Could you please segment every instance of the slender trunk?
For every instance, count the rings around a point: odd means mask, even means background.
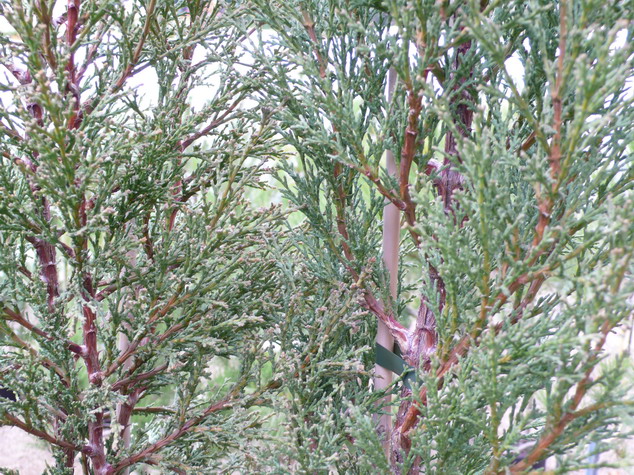
[[[384,207],[383,224],[383,259],[389,274],[390,295],[395,301],[397,297],[398,271],[398,258],[400,231],[400,211],[393,203],[389,203]],[[374,383],[376,390],[383,390],[391,384],[392,378],[392,372],[376,364]],[[394,345],[394,340],[385,324],[379,320],[377,332],[376,342],[391,351]],[[379,423],[379,432],[384,436],[383,441],[384,448],[387,450],[389,446],[391,425],[391,413],[381,415]],[[396,71],[392,68],[388,72],[387,101],[391,101],[394,92],[396,81]],[[387,169],[389,174],[393,176],[398,175],[393,152],[389,150],[386,153]],[[388,404],[391,398],[387,396],[384,401]]]
[[[430,358],[436,347],[437,342],[436,325],[436,317],[421,295],[421,303],[411,336],[409,347],[403,350],[404,358],[408,363],[422,371],[428,371]],[[435,183],[437,192],[442,199],[445,211],[449,215],[455,215],[455,204],[454,193],[463,186],[464,178],[455,168],[454,163],[460,160],[457,148],[456,137],[448,130],[445,141],[445,150],[446,154],[439,178]],[[455,81],[452,100],[455,124],[462,136],[470,135],[473,112],[471,107],[472,99],[467,89],[458,92],[467,78],[454,76],[460,68],[460,63],[471,47],[471,41],[467,41],[458,47],[453,67],[452,77]],[[406,417],[413,403],[411,390],[403,388],[401,396],[403,401],[398,411],[391,439],[390,462],[394,473],[400,473],[400,467],[411,446],[411,442],[404,429]],[[429,265],[429,282],[440,295],[439,304],[439,312],[444,308],[446,298],[444,282],[434,267]],[[419,462],[414,461],[409,473],[419,473]]]
[[[129,406],[126,401],[118,404],[116,411],[117,421],[121,424],[120,443],[120,449],[126,450],[130,447],[131,441],[131,433],[129,421],[129,416],[127,413],[127,406]],[[122,354],[129,349],[130,343],[129,339],[124,332],[120,332],[117,347],[121,354]],[[123,368],[127,369],[131,366],[133,361],[132,359],[128,359],[124,364]],[[129,469],[125,468],[121,473],[121,475],[126,475],[129,473]]]

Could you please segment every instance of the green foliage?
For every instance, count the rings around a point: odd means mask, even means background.
[[[146,462],[167,471],[229,470],[244,465],[248,440],[260,439],[261,413],[247,410],[275,385],[259,376],[271,356],[265,332],[279,317],[285,285],[271,242],[282,241],[283,212],[279,207],[255,208],[247,198],[248,190],[262,187],[274,142],[272,126],[249,104],[262,74],[256,66],[245,71],[237,64],[252,21],[238,5],[202,2],[124,1],[78,2],[80,24],[75,24],[72,8],[57,22],[61,2],[1,2],[2,18],[9,23],[12,31],[1,39],[2,63],[11,75],[3,78],[0,175],[0,240],[1,384],[15,392],[18,401],[0,401],[0,420],[46,438],[57,451],[57,474],[79,453],[85,470],[105,474]],[[222,360],[231,357],[232,372],[224,370]]]
[[[421,358],[412,330],[402,349],[419,370],[420,388],[412,394],[405,390],[393,401],[403,411],[412,410],[412,398],[421,412],[407,436],[412,448],[392,442],[390,462],[394,472],[457,473],[496,473],[506,467],[521,471],[552,454],[567,455],[559,461],[563,471],[578,468],[585,458],[584,445],[628,434],[618,421],[631,416],[631,392],[623,387],[630,362],[622,355],[603,364],[605,340],[612,331],[624,331],[632,310],[632,257],[634,238],[632,179],[632,41],[632,17],[624,2],[554,2],[392,1],[380,2],[326,1],[256,2],[267,31],[258,46],[260,57],[269,64],[268,96],[283,139],[293,149],[280,165],[280,181],[286,197],[306,216],[297,247],[322,281],[347,284],[363,305],[383,321],[388,317],[372,306],[367,296],[375,296],[388,311],[407,322],[421,303],[435,315],[437,343],[430,361]],[[311,390],[313,413],[298,405],[293,416],[308,428],[316,428],[309,467],[304,461],[305,438],[288,436],[299,466],[307,472],[325,470],[349,471],[348,458],[373,467],[387,466],[364,407],[368,397],[340,398],[333,410],[332,396]],[[381,211],[387,199],[403,210],[398,301],[391,302],[380,249]],[[354,407],[356,425],[346,433],[356,441],[351,447],[339,442],[341,427],[332,422],[330,436],[338,455],[320,449],[326,435],[320,419],[350,405]],[[311,361],[314,371],[360,343],[328,334],[332,342],[322,361]],[[391,66],[399,77],[393,99],[385,96],[386,75]],[[388,175],[384,153],[390,149],[397,158],[397,177]],[[408,422],[397,416],[396,433]],[[288,388],[297,397],[304,388]]]
[[[70,473],[75,462],[87,473],[110,474],[151,465],[166,473],[521,473],[555,455],[560,473],[585,467],[589,443],[598,454],[632,430],[631,365],[628,350],[609,350],[613,336],[630,330],[634,284],[633,100],[634,20],[627,1],[563,0],[516,1],[358,0],[228,1],[106,0],[82,2],[0,0],[0,16],[11,28],[0,39],[0,101],[0,385],[14,392],[18,400],[0,399],[0,423],[20,427],[52,444],[57,464],[49,473]],[[374,343],[378,321],[385,323],[418,378],[411,391],[396,380],[386,392],[373,390]],[[382,263],[383,213],[389,202],[401,211],[397,296],[390,295],[390,271]],[[377,432],[377,415],[393,414],[391,435]],[[394,94],[386,95],[388,77],[397,76]],[[390,171],[387,151],[395,157],[396,172]]]

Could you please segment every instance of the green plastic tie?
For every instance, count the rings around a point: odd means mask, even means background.
[[[411,389],[411,385],[416,381],[416,376],[414,368],[408,365],[400,356],[400,350],[397,345],[395,345],[396,351],[392,352],[378,343],[376,343],[375,351],[376,355],[376,364],[402,377],[403,382],[406,388]]]

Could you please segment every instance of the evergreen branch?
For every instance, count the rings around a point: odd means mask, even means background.
[[[124,70],[119,78],[110,88],[108,92],[112,95],[119,91],[124,85],[127,80],[150,65],[148,64],[141,68],[134,69],[140,58],[146,40],[149,34],[152,20],[154,19],[154,11],[156,6],[157,0],[149,0],[149,4],[146,9],[146,15],[143,29],[138,42],[134,51]],[[84,116],[90,114],[97,107],[103,96],[98,94],[91,100],[84,102],[78,115],[76,125],[79,126]]]
[[[529,292],[514,309],[517,314],[509,321],[513,325],[518,323],[522,316],[522,311],[536,296],[548,273],[557,268],[562,263],[555,263],[531,274],[523,274],[510,285],[508,294],[500,292],[495,299],[501,307],[521,286],[530,283]],[[454,366],[458,364],[461,358],[465,356],[472,346],[479,346],[479,339],[487,320],[485,316],[479,319],[471,333],[465,336],[451,349],[436,373],[438,380],[438,389],[444,384],[444,378]],[[414,403],[408,410],[402,424],[398,429],[400,438],[406,438],[409,431],[413,428],[420,413],[418,406]],[[422,405],[426,405],[427,397],[427,387],[422,387],[419,394],[419,400]],[[504,326],[504,322],[500,322],[493,327],[492,331],[496,336]],[[530,468],[538,459],[530,463]],[[599,351],[604,343],[600,343]],[[621,280],[624,274],[620,274]],[[564,425],[571,421],[567,420]],[[611,327],[607,332],[611,331]]]
[[[146,9],[145,23],[138,42],[131,59],[130,59],[118,81],[115,83],[110,92],[114,93],[119,90],[130,76],[133,69],[139,60],[146,40],[150,31],[151,23],[153,19],[157,0],[149,0],[149,3]]]
[[[84,61],[81,67],[77,73],[76,78],[77,84],[81,81],[90,65],[93,64],[100,46],[102,43],[103,38],[108,29],[108,24],[102,24],[98,32],[97,36],[88,52]]]
[[[2,325],[0,328],[0,333],[4,333],[19,347],[26,351],[30,354],[46,368],[55,372],[58,376],[63,384],[68,387],[70,384],[68,377],[63,369],[48,358],[41,357],[38,351],[22,339],[6,325]]]
[[[29,425],[15,416],[7,412],[6,411],[3,415],[7,425],[17,427],[24,431],[59,447],[75,451],[83,451],[84,449],[64,440],[55,437],[45,432],[35,428]]]
[[[341,246],[345,257],[349,263],[354,261],[354,256],[348,243],[349,239],[345,214],[346,200],[346,194],[340,179],[342,171],[341,165],[338,161],[334,166],[334,178],[336,191],[335,196],[335,202],[337,229],[342,238]],[[393,337],[403,348],[407,348],[408,333],[405,327],[390,313],[386,312],[383,304],[377,300],[369,289],[364,286],[363,295],[365,306],[386,325]],[[304,26],[313,44],[315,54],[319,67],[319,72],[322,79],[326,78],[327,65],[318,48],[318,40],[314,29],[315,24],[307,11],[301,10],[304,21]],[[355,280],[359,280],[359,276],[350,266],[345,265]],[[386,197],[391,198],[391,194],[380,186],[379,191]],[[364,170],[363,174],[376,184],[371,175],[366,174],[368,170]],[[398,200],[401,207],[405,204]]]
[[[214,129],[225,122],[227,118],[234,110],[246,97],[246,95],[240,95],[230,106],[226,108],[220,116],[212,121],[206,126],[201,130],[193,134],[182,142],[182,149],[184,150],[188,147],[195,141],[202,137],[206,136]]]
[[[146,324],[146,329],[131,342],[127,348],[107,369],[103,375],[104,378],[109,376],[115,372],[120,367],[132,356],[135,354],[138,348],[142,343],[148,332],[153,332],[156,322],[163,317],[174,307],[182,303],[191,297],[192,293],[188,293],[179,298],[178,296],[182,290],[183,286],[179,285],[177,291],[163,307],[152,312]],[[156,303],[156,299],[153,304],[154,306]]]
[[[201,415],[191,418],[170,434],[135,454],[128,457],[120,461],[106,473],[109,475],[117,473],[121,470],[132,465],[146,461],[162,449],[189,432],[195,430],[197,426],[204,422],[206,418],[215,413],[233,407],[237,402],[237,397],[246,382],[244,379],[238,382],[229,394],[219,401],[208,406]],[[273,381],[263,388],[250,395],[252,400],[257,401],[263,393],[278,386],[278,382]]]
[[[567,19],[567,0],[561,0],[560,7],[559,48],[559,53],[557,61],[555,84],[551,92],[554,113],[552,126],[555,132],[552,143],[550,147],[548,159],[550,167],[550,173],[553,181],[552,190],[553,196],[557,193],[561,177],[560,176],[561,168],[560,163],[561,159],[562,123],[562,93],[564,70],[564,62],[566,51]],[[545,197],[538,197],[538,204],[539,214],[534,236],[533,245],[535,247],[542,241],[545,231],[551,220],[550,216],[554,205],[552,197],[549,195]]]
[[[388,190],[383,184],[378,176],[370,168],[367,164],[362,167],[363,168],[352,165],[348,165],[362,175],[367,177],[376,187],[377,191],[389,201],[396,206],[399,210],[404,211],[407,207],[406,203],[397,196],[394,191]]]
[[[35,334],[49,341],[54,341],[58,339],[56,338],[32,324],[16,310],[13,310],[5,306],[0,305],[0,310],[2,310],[8,318],[7,320],[15,322]],[[74,353],[81,355],[83,354],[83,348],[79,345],[69,340],[65,340],[65,344],[68,349]]]
[[[487,320],[487,314],[483,312],[469,334],[462,337],[458,343],[454,345],[436,372],[439,389],[444,383],[444,378],[454,366],[458,364],[461,358],[465,356],[472,346],[478,346],[481,334],[485,327]],[[541,285],[545,280],[545,276],[554,268],[548,267],[531,274],[522,274],[509,285],[508,292],[500,292],[495,299],[498,306],[503,305],[515,292],[528,283],[539,282],[535,285],[531,285],[531,289],[521,302],[521,308],[525,308],[536,296]],[[408,410],[399,429],[402,437],[407,437],[407,433],[413,428],[421,411],[415,403]],[[422,405],[426,405],[427,397],[427,387],[423,386],[418,396]],[[504,323],[502,322],[495,325],[492,330],[496,335],[502,330]],[[521,319],[521,314],[511,319],[511,325],[516,323]],[[493,302],[490,308],[494,307]]]
[[[348,243],[349,237],[345,214],[345,205],[346,199],[345,192],[339,178],[341,171],[341,165],[337,162],[334,167],[334,176],[336,184],[336,191],[335,202],[337,226],[339,233],[343,239],[341,245],[347,262],[346,267],[355,280],[359,280],[358,273],[348,264],[354,261],[354,256]],[[365,306],[386,325],[392,335],[402,348],[407,348],[408,344],[409,334],[406,328],[390,313],[386,312],[383,304],[377,300],[367,286],[363,286],[363,291]]]
[[[521,461],[511,466],[510,473],[523,473],[537,462],[544,457],[550,447],[562,434],[566,428],[573,420],[586,414],[587,410],[575,411],[583,399],[591,382],[591,375],[594,368],[594,364],[606,341],[608,335],[614,326],[611,322],[605,321],[600,332],[601,338],[594,350],[587,363],[589,367],[586,371],[584,377],[577,383],[576,388],[568,409],[551,428],[547,428],[528,455]]]
[[[607,317],[601,327],[599,333],[601,337],[585,364],[587,368],[582,379],[576,384],[574,393],[566,410],[560,417],[558,421],[547,427],[528,455],[521,461],[510,467],[512,473],[519,473],[524,471],[542,458],[547,452],[552,444],[561,436],[568,425],[576,419],[585,415],[589,412],[600,409],[600,405],[595,404],[584,409],[577,411],[589,388],[592,381],[591,377],[597,361],[610,333],[615,327],[618,321],[612,321]],[[610,290],[612,297],[616,294],[625,276],[632,254],[624,256],[623,263],[615,274],[615,281]]]
[[[417,147],[418,133],[418,124],[419,118],[422,108],[422,97],[414,89],[412,83],[408,79],[405,83],[408,93],[408,103],[409,107],[408,118],[401,158],[399,170],[399,190],[401,199],[405,205],[404,213],[409,225],[409,231],[417,247],[420,247],[420,235],[415,231],[414,227],[416,223],[415,210],[416,205],[412,200],[409,190],[409,175],[416,151]],[[423,80],[427,79],[427,71],[424,72]]]
[[[349,263],[354,260],[354,256],[348,243],[349,239],[345,215],[346,197],[343,185],[340,181],[341,165],[338,161],[334,166],[334,180],[336,185],[335,201],[337,228],[343,240],[341,244],[345,257]],[[394,316],[386,312],[383,304],[376,299],[370,290],[364,287],[364,298],[365,306],[385,324],[394,338],[403,348],[407,348],[408,333],[404,326],[399,323]],[[318,63],[319,74],[322,79],[326,78],[327,64],[318,47],[319,42],[315,32],[315,23],[307,11],[302,9],[304,26],[313,44],[314,53]],[[392,194],[382,187],[378,186],[379,192],[392,201],[399,208],[408,205],[402,200],[394,201]],[[380,183],[367,167],[361,173],[366,176],[376,185]],[[350,266],[346,265],[353,278],[359,281],[359,276]]]
[[[574,418],[580,418],[605,409],[616,407],[634,406],[634,400],[626,400],[624,401],[610,401],[595,403],[578,410],[574,412]]]
[[[112,391],[117,391],[126,387],[132,386],[142,381],[152,378],[166,370],[168,368],[168,364],[164,364],[147,372],[134,376],[122,379],[113,384],[111,388]]]

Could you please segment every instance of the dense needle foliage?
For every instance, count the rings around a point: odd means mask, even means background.
[[[58,464],[49,473],[124,473],[148,463],[164,473],[523,473],[553,454],[562,473],[595,463],[587,451],[605,452],[632,429],[631,367],[627,348],[613,346],[629,329],[633,312],[634,195],[633,10],[626,0],[441,1],[317,0],[185,1],[155,0],[0,0],[0,17],[8,26],[0,39],[0,371],[0,385],[16,397],[0,399],[0,424],[19,427],[51,444]],[[374,341],[379,321],[394,338],[404,361],[417,375],[406,386],[399,377],[386,391],[373,390]],[[392,205],[400,217],[397,273],[384,266],[385,210]],[[378,413],[393,413],[393,428],[377,429]],[[389,76],[395,78],[394,93],[386,94]],[[390,280],[397,279],[396,299],[390,291]]]
[[[0,188],[0,298],[1,326],[0,383],[17,394],[17,401],[1,400],[0,420],[43,438],[54,446],[58,464],[55,473],[67,473],[78,453],[86,473],[116,473],[142,462],[180,473],[242,466],[247,450],[233,450],[247,445],[259,424],[260,413],[246,410],[276,384],[260,379],[269,354],[263,332],[279,314],[283,289],[276,252],[282,215],[279,208],[254,209],[247,198],[248,189],[260,188],[265,163],[270,157],[272,128],[248,100],[261,80],[257,68],[240,69],[241,48],[252,22],[242,9],[200,1],[176,3],[153,0],[129,2],[2,1],[0,11],[13,33],[1,36],[2,86]],[[143,74],[151,89],[133,81]]]
[[[295,420],[312,439],[293,439],[301,469],[373,472],[475,473],[522,472],[552,454],[566,454],[558,468],[566,472],[584,462],[587,443],[594,440],[599,453],[613,434],[628,432],[621,424],[632,411],[627,394],[629,359],[616,347],[617,357],[605,360],[607,336],[624,330],[632,314],[634,227],[632,141],[633,23],[628,2],[560,1],[277,1],[257,1],[263,22],[273,31],[259,41],[261,58],[268,63],[267,99],[282,108],[275,117],[291,158],[281,164],[280,183],[288,200],[300,209],[306,219],[298,246],[323,281],[348,282],[351,293],[362,289],[360,305],[387,325],[407,363],[417,370],[418,384],[401,389],[394,402],[398,410],[385,456],[368,412],[358,409],[368,396],[332,390],[330,395],[299,387],[293,393],[320,410],[297,409]],[[390,297],[387,271],[381,264],[382,211],[387,202],[401,210],[400,266],[396,301]],[[315,367],[339,358],[346,346],[331,344]],[[392,99],[384,92],[390,67],[398,77]],[[396,174],[386,167],[386,150],[395,155]],[[338,422],[323,428],[323,414]],[[352,334],[350,348],[359,343]]]

